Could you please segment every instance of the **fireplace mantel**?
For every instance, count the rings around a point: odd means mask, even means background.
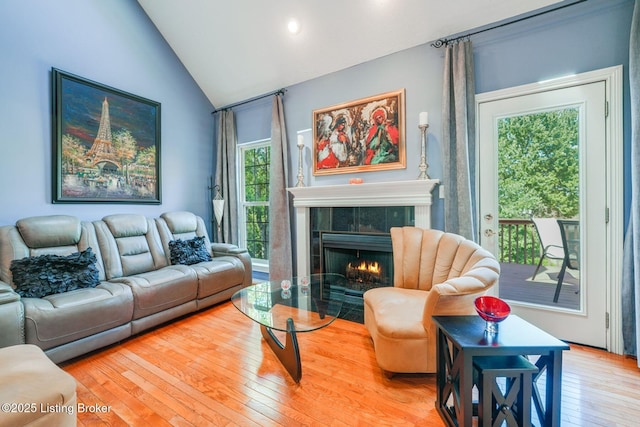
[[[338,185],[287,188],[289,192],[294,196],[293,203],[296,213],[297,275],[307,275],[310,271],[310,208],[319,207],[336,207],[413,206],[415,210],[415,226],[423,228],[431,228],[431,218],[432,191],[439,182],[438,179],[420,180]]]
[[[297,187],[289,188],[288,191],[294,195],[294,207],[342,207],[365,206],[405,206],[432,205],[432,191],[439,180],[430,180],[399,181],[393,182],[371,183],[305,187]]]

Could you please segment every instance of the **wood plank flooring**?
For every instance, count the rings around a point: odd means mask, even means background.
[[[443,426],[435,407],[435,375],[398,375],[388,380],[377,366],[371,342],[362,324],[339,319],[329,326],[314,332],[299,334],[303,374],[300,384],[294,383],[261,337],[259,327],[227,302],[62,365],[78,381],[78,402],[90,409],[103,405],[109,409],[100,412],[86,411],[77,414],[79,426],[378,426]],[[564,355],[562,408],[562,426],[636,426],[640,417],[640,373],[635,360],[580,346],[573,345]]]

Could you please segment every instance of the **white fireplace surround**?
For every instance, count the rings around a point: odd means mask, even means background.
[[[297,272],[299,276],[310,274],[311,237],[310,226],[310,209],[318,207],[377,207],[400,206],[413,206],[415,210],[415,226],[425,228],[431,228],[431,216],[432,192],[439,180],[435,179],[403,181],[323,186],[301,187],[288,188],[289,192],[294,196],[293,203],[295,209],[296,223]]]

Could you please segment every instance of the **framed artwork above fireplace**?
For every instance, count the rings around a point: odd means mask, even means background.
[[[322,175],[374,171],[394,169],[402,169],[406,167],[405,133],[405,111],[404,89],[382,94],[313,111],[313,175]]]

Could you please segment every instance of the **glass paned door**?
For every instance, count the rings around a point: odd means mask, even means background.
[[[500,288],[500,297],[519,302],[581,310],[579,255],[579,228],[580,197],[579,186],[579,135],[580,107],[570,106],[551,110],[497,118],[498,146],[498,169],[499,255],[504,273],[514,279],[506,282]],[[563,235],[563,229],[567,229],[566,235],[572,237],[571,249]],[[567,220],[577,224],[569,229]]]
[[[479,163],[479,207],[482,245],[495,253],[501,262],[502,272],[496,293],[511,304],[513,312],[561,339],[606,348],[607,344],[607,275],[607,193],[605,110],[605,81],[600,81],[560,88],[535,90],[478,103]]]

